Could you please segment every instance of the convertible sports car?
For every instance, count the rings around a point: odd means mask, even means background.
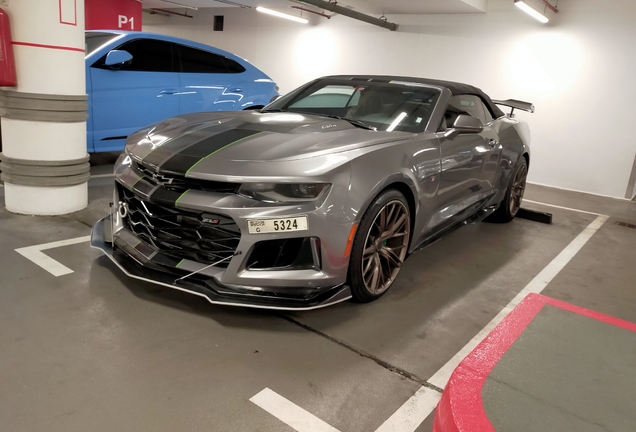
[[[259,111],[188,114],[175,117],[131,135],[115,167],[116,181],[111,214],[93,227],[92,245],[102,250],[129,276],[200,295],[215,303],[277,309],[312,309],[351,299],[361,302],[373,301],[385,293],[394,282],[407,256],[465,223],[479,221],[487,217],[498,222],[512,221],[521,206],[530,159],[528,126],[513,117],[514,108],[534,112],[532,104],[513,100],[493,102],[484,92],[469,85],[418,78],[378,76],[330,76],[310,82]],[[513,108],[506,116],[496,104]]]

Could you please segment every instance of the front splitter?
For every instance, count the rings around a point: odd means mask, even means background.
[[[246,307],[262,309],[300,311],[317,309],[333,305],[352,298],[349,286],[343,285],[334,288],[307,300],[293,300],[260,295],[248,295],[240,294],[229,296],[217,294],[214,290],[193,284],[190,284],[186,287],[176,284],[174,275],[144,266],[125,254],[115,252],[111,244],[104,241],[104,223],[111,223],[108,217],[99,221],[93,226],[91,236],[91,247],[99,249],[129,277],[185,292],[202,297],[213,304],[229,306]]]

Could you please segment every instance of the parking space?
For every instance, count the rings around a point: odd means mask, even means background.
[[[282,313],[215,306],[200,298],[127,278],[86,242],[46,250],[44,254],[74,271],[58,278],[14,251],[19,248],[89,235],[89,226],[108,210],[112,178],[96,177],[91,180],[89,209],[66,217],[24,218],[0,210],[4,265],[0,270],[0,326],[5,349],[0,354],[0,380],[15,391],[1,393],[0,413],[12,430],[81,430],[166,429],[260,431],[294,430],[249,400],[266,387],[340,431],[372,431],[379,427],[425,384],[448,361],[492,320],[518,293],[596,219],[596,215],[528,202],[525,207],[554,213],[553,226],[520,219],[506,225],[483,223],[466,226],[408,259],[395,286],[379,301],[364,305],[347,302],[329,308],[301,313]],[[626,264],[636,231],[614,225],[612,216],[549,284],[544,294],[634,321],[636,295],[630,288],[636,270]],[[570,194],[530,186],[528,199],[556,205]],[[600,214],[604,204],[584,196],[579,207]],[[612,204],[620,219],[636,220],[632,207]],[[431,414],[416,430],[430,430]]]

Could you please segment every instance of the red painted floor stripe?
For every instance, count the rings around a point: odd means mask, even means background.
[[[540,296],[542,301],[547,304],[581,315],[621,328],[634,332],[636,332],[636,324],[631,322],[627,321],[608,315],[584,308],[552,298],[543,296]]]
[[[85,49],[81,48],[68,47],[64,46],[48,45],[33,43],[26,42],[12,41],[12,44],[17,45],[35,47],[49,49],[63,50],[80,52],[85,53]]]
[[[494,367],[501,358],[532,321],[541,309],[547,304],[612,325],[636,332],[636,324],[547,297],[536,294],[529,294],[457,367],[451,376],[436,410],[433,432],[491,432],[495,431],[485,412],[481,395],[484,383]]]

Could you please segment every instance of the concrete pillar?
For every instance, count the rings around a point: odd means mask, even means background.
[[[86,134],[87,102],[85,76],[84,0],[0,0],[0,6],[9,14],[17,72],[18,87],[0,89],[0,108],[3,150],[0,166],[5,187],[5,205],[9,211],[23,214],[42,215],[56,215],[69,213],[86,207],[88,202],[87,183],[90,174],[86,146]]]

